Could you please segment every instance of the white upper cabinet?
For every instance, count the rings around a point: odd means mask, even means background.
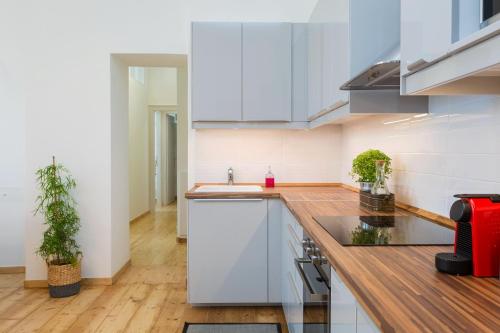
[[[406,0],[401,2],[401,94],[418,95],[464,95],[491,94],[500,95],[500,20],[481,27],[481,20],[480,1],[462,0],[444,0],[440,1],[426,0]]]
[[[213,23],[197,22],[192,24],[192,121],[238,121],[242,120],[241,107],[241,88],[242,46],[241,31],[242,27],[241,23]]]
[[[401,98],[397,88],[390,90],[342,90],[341,86],[379,62],[398,49],[400,38],[400,0],[380,0],[376,1],[356,0],[319,0],[310,18],[308,52],[309,50],[309,113],[310,127],[316,127],[328,123],[341,123],[356,115],[387,113],[427,113],[427,98]]]
[[[429,61],[445,53],[451,44],[452,32],[452,0],[406,0],[401,2],[401,75],[408,73],[408,67],[420,60]]]
[[[350,79],[350,68],[349,31],[349,0],[338,0],[333,2],[332,14],[329,22],[323,25],[323,45],[322,52],[323,56],[322,101],[322,109],[331,109],[349,102],[349,91],[340,90],[341,85]]]
[[[291,121],[291,43],[292,27],[290,23],[243,23],[243,49],[242,56],[243,69],[242,92],[243,90],[242,108],[244,121]]]
[[[308,26],[308,81],[308,118],[310,119],[320,112],[322,107],[322,47],[323,31],[322,24],[318,23],[310,23]]]
[[[340,0],[328,1],[324,0],[318,2],[316,7],[311,16],[309,24],[308,62],[309,78],[309,105],[308,112],[309,120],[313,120],[336,106],[347,103],[349,99],[349,93],[339,89],[342,84],[350,78],[349,65],[349,0]]]
[[[307,122],[308,94],[308,49],[307,51],[308,38],[307,23],[294,23],[292,26],[292,121],[297,122]]]

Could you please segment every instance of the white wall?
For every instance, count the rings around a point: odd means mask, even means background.
[[[452,194],[463,193],[500,193],[500,97],[465,96],[461,97],[430,97],[430,116],[417,118],[401,115],[370,118],[344,126],[341,159],[343,163],[342,170],[342,182],[354,184],[348,175],[351,166],[350,162],[359,153],[369,148],[381,149],[390,155],[393,159],[394,172],[389,184],[396,194],[398,200],[445,216],[449,215],[449,208],[454,199]]]
[[[129,202],[130,206],[129,213],[129,220],[133,219],[150,210],[149,190],[150,192],[149,179],[149,115],[148,103],[149,81],[149,71],[145,71],[145,82],[135,79],[132,70],[129,76],[129,92],[128,96],[129,110],[129,129],[128,133],[129,151]]]
[[[14,73],[0,64],[0,164],[0,267],[24,265],[24,218],[25,214],[23,198],[25,143],[24,121],[25,122],[23,98]]]
[[[146,68],[148,84],[148,105],[177,105],[177,68],[169,68],[153,67],[151,68]]]
[[[259,130],[255,129],[215,130],[196,130],[195,167],[195,175],[197,183],[210,182],[227,182],[227,168],[233,167],[235,175],[235,182],[256,182],[263,183],[269,166],[270,165],[275,176],[275,182],[340,182],[340,150],[341,128],[337,126],[325,126],[312,130]]]
[[[112,150],[121,151],[112,137],[111,110],[111,72],[110,53],[188,54],[190,24],[191,20],[306,21],[316,0],[279,0],[271,2],[264,0],[225,0],[209,1],[199,0],[133,1],[113,0],[105,1],[89,0],[74,1],[54,0],[50,1],[6,0],[0,3],[0,38],[2,45],[0,55],[0,65],[8,71],[10,77],[0,76],[1,85],[20,87],[20,93],[8,97],[13,113],[24,113],[24,118],[9,117],[9,126],[24,128],[26,143],[25,161],[19,167],[25,170],[24,185],[18,196],[27,198],[24,212],[26,227],[26,279],[46,279],[46,269],[42,260],[34,254],[43,230],[42,219],[31,215],[37,191],[33,178],[36,169],[47,164],[53,154],[71,170],[78,183],[75,195],[77,201],[82,224],[79,240],[84,254],[83,277],[109,277],[117,264],[111,262],[112,243],[111,228],[112,209],[126,212],[123,218],[128,219],[128,202],[119,207],[117,201],[112,205],[114,189],[111,179],[113,171],[112,158],[123,159],[122,154],[113,155]],[[0,216],[19,215],[20,198],[16,203],[2,209]],[[9,160],[17,156],[14,151],[1,157]],[[121,244],[121,248],[112,251],[128,252],[128,245]],[[125,135],[122,145],[126,146],[128,141]],[[115,129],[117,137],[123,136]]]

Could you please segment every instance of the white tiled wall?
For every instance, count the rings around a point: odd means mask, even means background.
[[[396,194],[398,200],[447,216],[449,212],[449,207],[454,200],[452,196],[457,193],[500,193],[500,98],[487,96],[456,96],[452,97],[430,97],[430,115],[423,117],[416,117],[401,115],[371,117],[342,127],[342,157],[341,176],[342,182],[354,184],[348,174],[352,159],[359,153],[370,148],[382,149],[392,157],[394,172],[389,184]]]
[[[337,126],[325,126],[314,130],[271,130],[249,129],[196,130],[195,165],[196,182],[227,182],[227,169],[233,166],[236,182],[264,182],[264,177],[270,164],[277,182],[340,182],[340,143],[341,129]]]

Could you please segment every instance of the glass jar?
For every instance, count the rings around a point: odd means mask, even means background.
[[[386,161],[382,160],[377,160],[376,162],[375,160],[376,168],[376,180],[370,192],[374,195],[389,195],[390,193],[387,183],[385,172]]]

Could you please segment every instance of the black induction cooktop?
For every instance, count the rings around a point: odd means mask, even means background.
[[[344,246],[383,246],[406,245],[450,245],[454,244],[454,231],[452,230],[416,216],[315,216],[314,219],[338,242]]]

